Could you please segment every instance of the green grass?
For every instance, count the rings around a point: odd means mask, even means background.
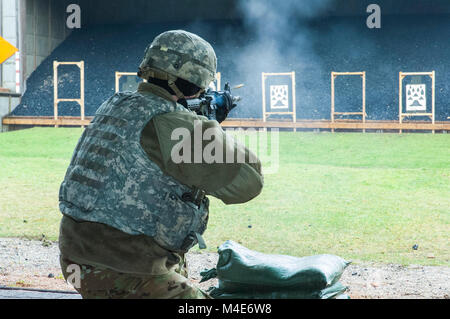
[[[61,216],[58,210],[58,196],[59,186],[65,174],[71,155],[82,130],[78,129],[49,129],[36,128],[25,130],[0,134],[0,237],[20,237],[41,238],[42,234],[55,241],[58,236],[59,221]]]
[[[327,253],[336,254],[350,260],[405,264],[450,265],[449,233],[450,227],[450,134],[377,134],[341,133],[332,134],[296,133],[282,132],[280,136],[279,169],[277,173],[265,176],[265,186],[260,196],[247,204],[227,206],[213,198],[211,202],[211,214],[208,229],[204,236],[210,251],[215,251],[220,244],[229,239],[239,242],[248,247],[262,252],[300,256]],[[64,128],[36,128],[29,130],[0,134],[0,237],[23,237],[40,238],[43,233],[52,240],[57,240],[60,215],[58,208],[58,190],[81,130]],[[420,245],[418,250],[411,249],[414,244]]]

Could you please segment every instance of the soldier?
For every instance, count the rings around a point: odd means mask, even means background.
[[[262,191],[263,181],[260,161],[248,161],[257,157],[244,146],[233,141],[221,128],[218,122],[196,114],[186,108],[186,99],[197,97],[215,78],[217,61],[215,53],[210,44],[198,36],[182,30],[163,32],[147,48],[137,75],[148,81],[140,84],[137,91],[116,93],[101,105],[91,123],[84,131],[75,150],[60,190],[59,201],[62,214],[59,242],[61,267],[66,280],[71,274],[67,266],[74,264],[81,269],[80,287],[75,287],[83,298],[210,298],[207,294],[191,284],[187,278],[184,254],[197,243],[204,248],[203,234],[207,226],[209,201],[205,194],[221,199],[225,204],[245,203],[255,197]],[[171,157],[172,148],[180,141],[172,141],[172,132],[179,127],[194,133],[194,123],[201,123],[202,132],[210,129],[225,154],[231,150],[235,156],[244,156],[246,161],[228,163],[224,160],[211,163],[188,161],[176,164]],[[196,150],[193,139],[190,145],[193,157]],[[202,141],[203,146],[211,141]]]

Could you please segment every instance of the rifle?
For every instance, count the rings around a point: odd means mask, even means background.
[[[224,121],[228,115],[230,111],[236,107],[238,102],[241,100],[241,97],[231,95],[231,89],[229,83],[226,83],[223,91],[214,91],[210,89],[200,95],[199,98],[187,100],[187,108],[192,111],[196,112],[198,114],[206,117],[211,120],[216,120],[220,123]],[[245,85],[241,84],[232,89],[237,89],[242,87]]]

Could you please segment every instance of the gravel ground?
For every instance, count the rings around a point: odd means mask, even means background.
[[[367,264],[352,264],[345,271],[341,279],[342,283],[349,287],[348,293],[352,299],[367,298],[406,298],[410,299],[433,298],[450,298],[450,267],[443,267],[412,265],[408,267],[390,264]],[[74,290],[63,279],[59,266],[59,250],[57,244],[44,241],[32,241],[23,239],[7,238],[0,238],[0,286],[49,289],[69,291]],[[216,284],[216,280],[211,280],[205,283],[199,284],[200,276],[200,271],[214,267],[218,258],[217,253],[188,253],[187,258],[188,267],[191,281],[204,289]]]

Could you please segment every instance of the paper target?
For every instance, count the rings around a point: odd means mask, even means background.
[[[271,109],[287,109],[289,108],[288,85],[271,85],[270,88],[270,105]]]
[[[426,111],[427,107],[426,94],[426,85],[424,84],[408,84],[410,85],[406,85],[406,110],[409,111]]]

